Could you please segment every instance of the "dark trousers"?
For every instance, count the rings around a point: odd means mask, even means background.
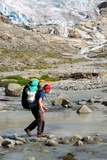
[[[37,134],[39,134],[43,133],[45,124],[43,113],[38,109],[34,108],[32,109],[31,110],[31,111],[33,115],[35,118],[35,120],[25,129],[29,129],[31,131],[35,128],[37,127]]]

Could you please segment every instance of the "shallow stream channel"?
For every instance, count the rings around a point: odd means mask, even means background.
[[[49,111],[45,113],[45,123],[46,121],[45,129],[45,133],[50,135],[54,135],[58,138],[64,137],[65,138],[69,138],[75,135],[88,136],[94,136],[99,135],[104,141],[91,144],[87,144],[82,146],[76,146],[61,144],[54,146],[49,147],[42,144],[38,142],[33,142],[32,138],[36,137],[36,128],[32,132],[32,137],[28,137],[25,132],[24,129],[27,125],[31,123],[34,119],[30,111],[27,111],[21,108],[20,97],[7,97],[8,101],[4,102],[9,106],[15,106],[15,109],[3,110],[0,111],[0,135],[4,138],[12,138],[13,134],[18,134],[20,137],[29,139],[31,142],[23,145],[17,145],[13,148],[6,148],[0,147],[0,160],[26,160],[30,157],[35,157],[35,160],[59,160],[64,159],[61,157],[71,152],[74,156],[74,160],[107,160],[107,110],[96,110],[91,113],[87,114],[76,114],[77,107],[75,103],[73,108],[64,108],[52,106],[48,103],[50,99],[54,98],[57,94],[62,92],[68,94],[70,97],[71,102],[78,101],[84,99],[88,100],[94,96],[101,97],[106,97],[107,93],[102,91],[105,89],[97,89],[95,90],[91,90],[73,91],[55,90],[54,93],[47,95],[48,102],[44,101],[48,108],[49,106]],[[2,89],[0,89],[0,95],[1,99],[6,99]],[[2,105],[2,101],[0,101],[0,105]]]

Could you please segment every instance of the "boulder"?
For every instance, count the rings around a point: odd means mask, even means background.
[[[69,100],[69,96],[64,93],[60,93],[54,100],[51,100],[51,103],[56,106],[67,106],[65,105],[70,106],[71,106],[71,104]]]
[[[73,105],[69,100],[63,99],[61,105],[62,106],[65,108],[73,108]]]
[[[78,109],[77,112],[78,114],[87,113],[91,113],[93,111],[91,110],[85,105],[84,105]]]
[[[22,86],[18,84],[14,83],[9,83],[5,88],[5,94],[8,96],[20,96],[22,91]]]

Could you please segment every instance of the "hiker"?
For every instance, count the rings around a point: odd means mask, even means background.
[[[48,109],[48,108],[44,106],[43,101],[43,100],[45,96],[45,94],[49,93],[52,88],[49,84],[45,84],[47,85],[43,85],[45,86],[37,92],[35,98],[35,107],[31,109],[31,111],[33,115],[35,118],[35,119],[25,130],[25,131],[27,134],[27,135],[31,137],[31,132],[36,126],[37,128],[37,137],[43,137],[47,135],[43,134],[45,124],[44,117],[44,112],[49,110]]]

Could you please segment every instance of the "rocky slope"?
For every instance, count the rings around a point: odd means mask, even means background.
[[[55,72],[55,76],[59,76],[59,68],[60,70],[60,74],[64,74],[67,72],[66,68],[69,68],[69,73],[75,72],[75,68],[77,68],[76,72],[78,72],[78,62],[82,62],[81,69],[82,73],[82,67],[87,66],[92,67],[91,73],[95,66],[101,68],[106,69],[107,65],[106,63],[107,47],[106,43],[107,39],[107,7],[105,2],[105,6],[100,7],[101,16],[96,20],[90,20],[85,22],[81,22],[74,26],[67,28],[67,37],[59,36],[59,32],[57,26],[51,26],[37,27],[29,26],[31,27],[25,26],[23,28],[17,25],[11,23],[10,20],[2,15],[0,15],[0,68],[1,76],[9,74],[21,74],[20,70],[24,72],[21,73],[27,75],[30,68],[30,73],[27,77],[32,75],[37,76],[41,74],[50,74],[54,67]],[[99,73],[100,71],[96,69],[96,72]],[[103,66],[102,65],[102,60],[104,61]],[[72,70],[68,67],[72,66]],[[34,72],[36,68],[36,73]],[[31,72],[32,68],[32,74]]]

